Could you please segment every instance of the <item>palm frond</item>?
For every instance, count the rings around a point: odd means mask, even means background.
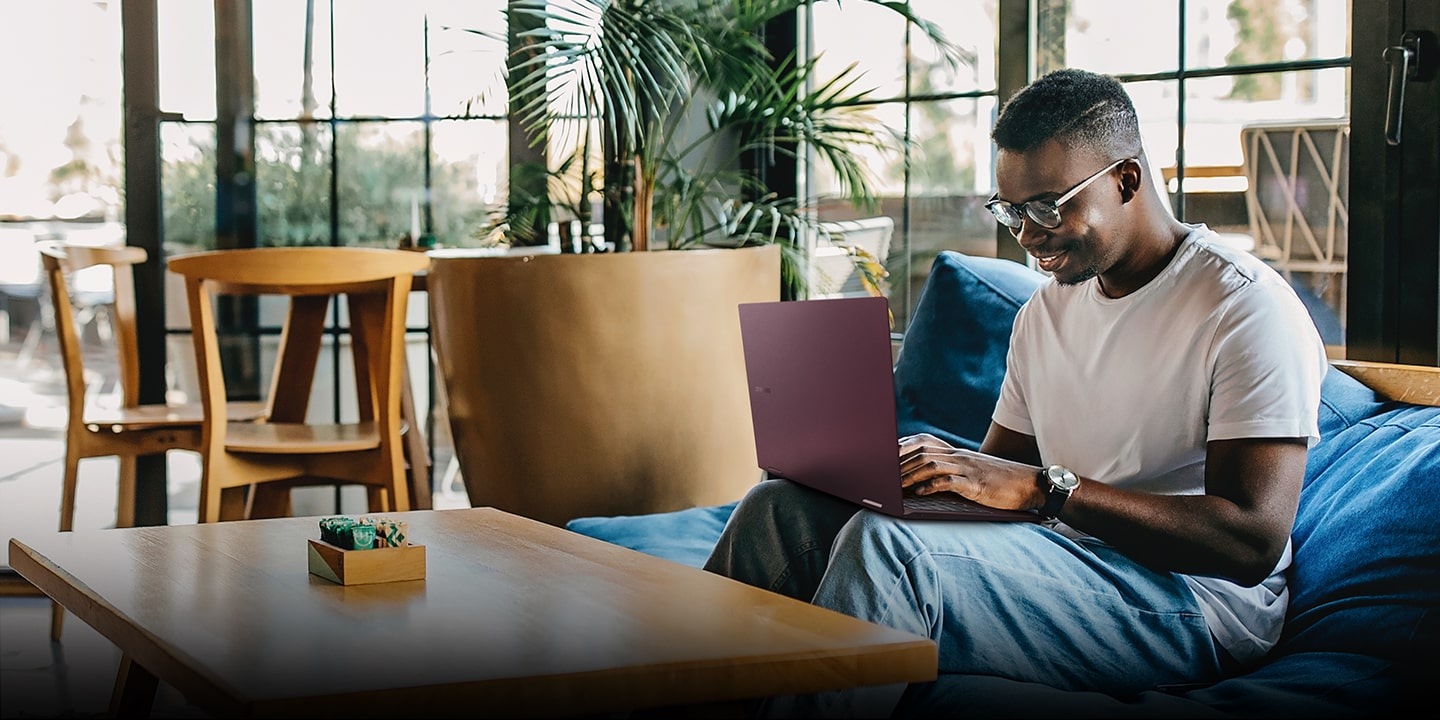
[[[813,213],[790,198],[775,198],[735,158],[742,152],[771,158],[808,152],[832,170],[842,195],[858,208],[878,206],[872,169],[878,159],[902,147],[905,138],[873,117],[874,92],[854,65],[831,77],[817,78],[818,59],[773,58],[761,34],[768,22],[809,4],[813,0],[513,0],[506,9],[516,42],[508,68],[507,87],[515,116],[538,145],[573,148],[591,145],[591,134],[572,139],[572,129],[592,118],[620,172],[604,178],[603,192],[627,228],[640,218],[647,228],[632,228],[635,241],[652,225],[665,227],[670,247],[763,242],[778,243],[803,256],[806,233],[815,233]],[[915,14],[909,3],[898,0],[852,0],[883,7],[905,19],[940,48],[948,62],[966,59],[965,52],[948,41],[939,27]],[[866,278],[877,279],[884,268],[874,261]],[[561,197],[536,198],[536,202],[565,203]],[[547,181],[550,196],[564,193]],[[699,129],[690,117],[704,117]],[[715,147],[729,154],[717,159]]]

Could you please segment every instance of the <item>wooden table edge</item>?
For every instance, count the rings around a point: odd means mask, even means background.
[[[120,649],[123,655],[184,695],[189,702],[218,715],[245,713],[245,704],[236,700],[237,693],[222,681],[196,669],[194,660],[170,650],[150,633],[145,631],[107,601],[91,593],[86,585],[19,540],[10,538],[8,556],[12,569]],[[131,673],[126,673],[123,660],[117,670],[117,680],[124,682]]]

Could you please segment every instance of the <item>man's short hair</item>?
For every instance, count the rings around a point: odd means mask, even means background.
[[[1047,74],[1017,92],[1004,104],[991,135],[999,149],[1025,153],[1054,138],[1070,148],[1088,148],[1103,156],[1118,158],[1140,154],[1141,146],[1137,115],[1133,103],[1121,84],[1112,77],[1077,69],[1062,69]]]

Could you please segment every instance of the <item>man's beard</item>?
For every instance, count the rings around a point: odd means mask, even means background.
[[[1056,281],[1060,284],[1066,286],[1078,285],[1098,276],[1099,269],[1092,254],[1090,262],[1068,279],[1062,279],[1055,274]],[[1064,251],[1071,260],[1080,259],[1085,255],[1091,255],[1087,251],[1091,249],[1089,243],[1077,238],[1065,244]]]
[[[1062,279],[1057,276],[1055,278],[1058,284],[1065,286],[1071,286],[1078,285],[1098,276],[1098,268],[1093,264],[1086,267],[1073,277],[1068,279]]]

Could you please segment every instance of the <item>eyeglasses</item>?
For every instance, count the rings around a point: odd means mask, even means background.
[[[998,198],[998,193],[989,200],[985,206],[999,222],[1009,228],[1012,234],[1018,236],[1023,224],[1023,219],[1027,217],[1040,226],[1050,229],[1058,227],[1062,221],[1059,208],[1096,180],[1121,164],[1135,158],[1123,158],[1114,162],[1088,177],[1053,201],[1041,199],[1030,201],[1016,205]]]

